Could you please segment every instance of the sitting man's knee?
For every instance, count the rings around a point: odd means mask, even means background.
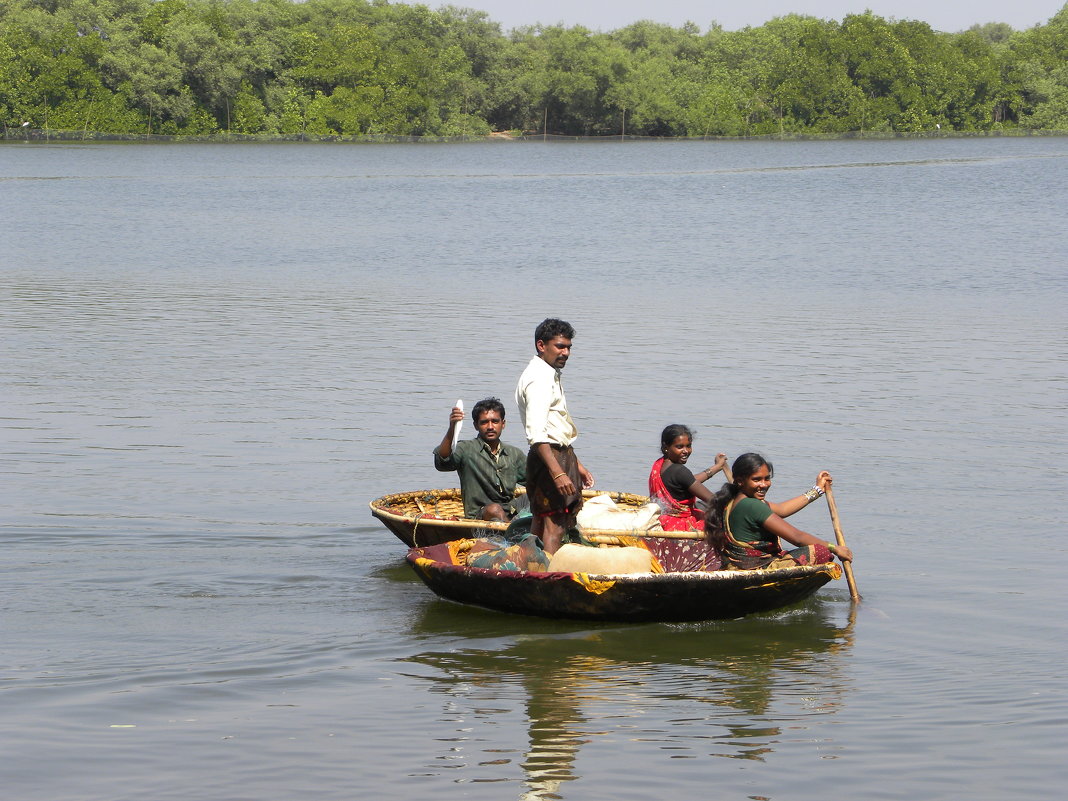
[[[507,522],[509,518],[506,511],[500,504],[494,503],[484,506],[482,514],[482,519],[492,521]]]

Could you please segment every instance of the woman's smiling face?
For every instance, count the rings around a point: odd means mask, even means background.
[[[664,449],[665,458],[674,463],[681,464],[685,464],[692,452],[692,438],[687,435],[680,435],[675,438],[671,444]]]
[[[771,485],[772,475],[769,467],[765,464],[756,469],[753,473],[739,481],[739,486],[742,493],[749,497],[764,501],[767,492]]]

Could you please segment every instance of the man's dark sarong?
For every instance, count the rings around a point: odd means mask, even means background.
[[[536,516],[551,516],[566,515],[563,525],[567,528],[575,528],[575,518],[582,505],[582,482],[578,469],[578,460],[572,447],[552,445],[553,451],[562,471],[567,474],[575,488],[575,493],[564,496],[557,490],[553,477],[545,463],[538,453],[536,446],[532,446],[528,452],[527,461],[527,492],[532,514]]]

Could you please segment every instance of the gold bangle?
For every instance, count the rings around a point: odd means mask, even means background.
[[[555,481],[555,480],[561,476],[565,476],[566,474],[566,470],[565,472],[561,472],[553,476],[551,480]]]

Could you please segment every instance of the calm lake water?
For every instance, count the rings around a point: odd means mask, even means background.
[[[507,143],[452,145],[0,145],[0,336],[2,352],[0,628],[0,780],[5,798],[21,801],[384,799],[646,799],[665,795],[733,799],[1051,799],[1063,792],[1068,725],[1067,600],[1059,564],[1068,476],[1068,138],[859,142]],[[864,602],[854,609],[842,580],[795,608],[742,620],[680,625],[595,625],[501,615],[439,601],[403,565],[404,546],[368,514],[367,501],[388,492],[456,485],[430,463],[455,398],[503,397],[512,423],[505,439],[522,443],[512,392],[539,321],[548,315],[568,318],[578,330],[564,382],[581,433],[577,448],[603,488],[642,493],[663,425],[681,421],[697,428],[695,463],[756,449],[776,463],[775,498],[793,497],[829,468]],[[794,518],[803,529],[832,536],[822,502]]]

